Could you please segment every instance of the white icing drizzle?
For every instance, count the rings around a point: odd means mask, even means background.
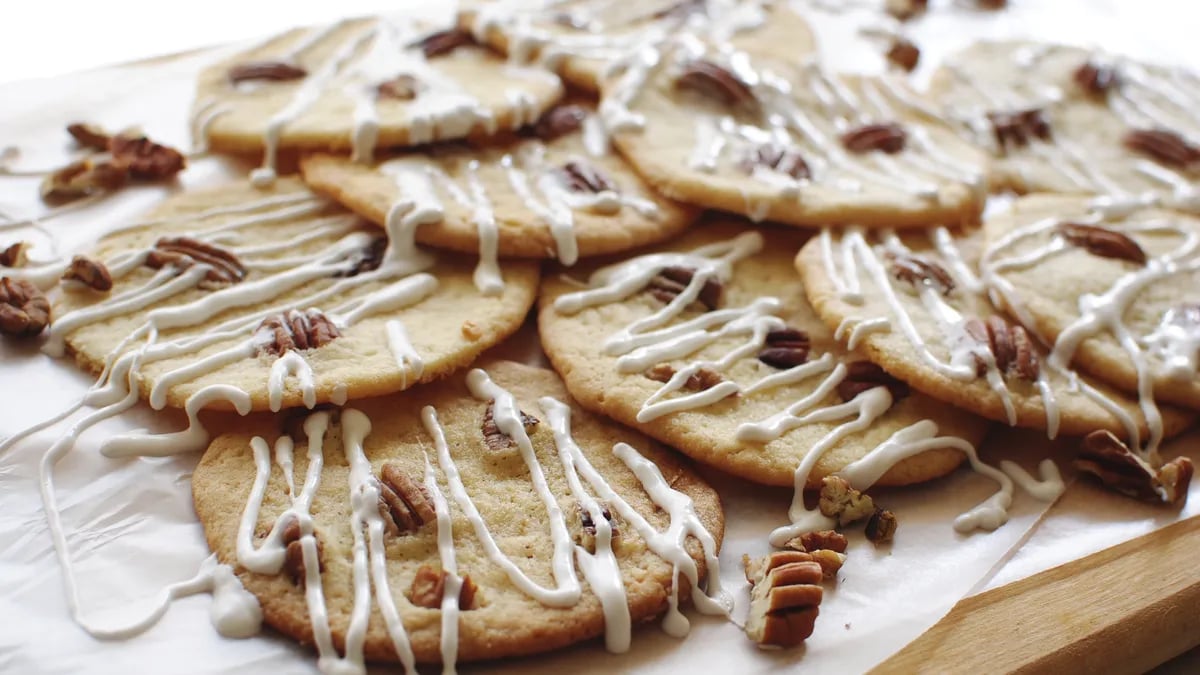
[[[458,633],[459,605],[463,578],[458,574],[458,570],[454,545],[452,521],[449,505],[437,482],[431,465],[426,455],[425,462],[424,484],[431,497],[436,514],[437,534],[437,542],[441,567],[445,575],[441,605],[441,626],[440,647],[444,675],[451,675],[455,674],[459,640]]]
[[[271,364],[268,383],[270,410],[277,413],[282,406],[284,382],[289,375],[296,377],[299,381],[305,407],[312,409],[316,404],[316,395],[312,368],[300,353],[295,350],[290,350]]]
[[[391,319],[386,322],[385,329],[388,346],[396,360],[397,366],[402,369],[404,378],[403,385],[407,389],[409,375],[415,380],[419,380],[424,370],[424,361],[410,341],[402,322],[398,319]]]

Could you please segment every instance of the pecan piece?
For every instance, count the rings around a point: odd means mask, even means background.
[[[381,99],[390,99],[404,101],[412,100],[416,98],[421,88],[419,80],[411,74],[401,74],[377,85],[376,90],[377,97]]]
[[[809,336],[804,331],[786,326],[785,328],[768,332],[765,339],[765,346],[757,355],[758,360],[767,365],[779,369],[786,369],[801,365],[807,362],[811,347]]]
[[[1128,236],[1118,231],[1099,226],[1074,223],[1063,223],[1058,226],[1057,231],[1067,243],[1086,250],[1095,256],[1129,261],[1142,266],[1146,263],[1147,255],[1137,242]]]
[[[901,21],[906,21],[927,10],[928,0],[885,0],[885,11],[895,18]]]
[[[289,81],[303,78],[307,76],[307,71],[303,68],[291,63],[280,61],[258,61],[239,64],[230,68],[227,74],[228,78],[233,85],[246,81]]]
[[[669,303],[684,290],[691,282],[695,274],[695,269],[678,266],[671,266],[662,269],[647,285],[647,289],[653,297],[665,303]],[[711,311],[719,306],[724,285],[714,276],[709,276],[705,280],[698,296],[698,301]]]
[[[897,36],[893,40],[885,56],[889,62],[908,72],[913,71],[919,63],[920,53],[920,49],[912,42],[905,38]]]
[[[588,114],[583,107],[571,104],[555,106],[542,115],[532,128],[532,133],[537,137],[545,141],[550,141],[576,131],[581,127]]]
[[[125,170],[131,178],[139,180],[157,180],[174,176],[186,167],[186,160],[182,154],[173,148],[154,142],[144,136],[117,135],[111,138],[108,149],[112,156],[114,165]]]
[[[234,254],[219,247],[188,237],[165,237],[158,240],[143,264],[155,270],[170,265],[181,271],[196,263],[208,265],[209,269],[198,287],[205,289],[214,289],[240,282],[245,278],[246,270],[239,260]]]
[[[580,532],[576,542],[590,553],[595,553],[597,529],[590,512],[579,504],[576,504],[576,509],[580,522]],[[621,531],[620,525],[607,504],[602,502],[598,502],[602,516],[608,523],[610,527],[612,545],[616,544]]]
[[[318,309],[312,308],[305,311],[291,310],[265,317],[255,332],[259,354],[266,353],[278,357],[292,350],[300,351],[319,348],[340,337],[340,332],[334,323]]]
[[[987,117],[992,126],[995,140],[998,147],[1001,151],[1006,151],[1011,147],[1024,147],[1035,138],[1045,141],[1051,140],[1051,128],[1040,107],[1017,111],[997,111],[988,113]]]
[[[425,58],[432,58],[444,55],[464,46],[477,46],[478,44],[471,32],[459,27],[435,32],[407,45],[408,48],[419,48],[423,51]]]
[[[1126,133],[1122,140],[1124,146],[1130,150],[1147,156],[1159,163],[1170,167],[1185,168],[1200,160],[1200,148],[1189,143],[1187,139],[1175,132],[1163,129],[1135,129]]]
[[[877,507],[874,512],[868,519],[865,530],[867,539],[877,545],[892,542],[898,523],[895,514],[889,510],[883,509]]]
[[[37,287],[27,280],[0,276],[0,334],[16,337],[31,337],[40,334],[50,322],[51,307],[48,300]]]
[[[516,446],[515,441],[500,429],[494,417],[494,402],[490,402],[486,408],[481,426],[485,444],[490,450],[500,451]],[[540,423],[538,419],[522,411],[518,411],[520,416],[521,423],[528,434]]]
[[[40,186],[40,194],[43,200],[49,203],[61,203],[100,192],[116,190],[124,185],[128,176],[125,170],[108,161],[94,162],[89,159],[72,163],[46,175]]]
[[[839,525],[844,526],[871,516],[875,511],[875,506],[871,497],[852,487],[845,479],[835,475],[824,477],[820,491],[818,505],[820,512],[827,517],[836,519]]]
[[[426,524],[436,520],[436,511],[425,486],[413,480],[395,463],[388,463],[381,466],[379,478],[379,500],[378,509],[387,531],[396,536],[417,532]]]
[[[612,180],[602,171],[589,163],[579,160],[572,160],[567,162],[555,171],[567,188],[574,192],[583,192],[598,193],[608,191],[615,191],[616,187]]]
[[[0,266],[12,268],[23,267],[27,262],[27,250],[29,246],[26,242],[19,241],[10,245],[2,251],[0,251]]]
[[[697,59],[687,63],[675,81],[676,88],[694,91],[732,107],[752,107],[757,105],[757,100],[750,86],[731,71],[709,60]]]
[[[774,143],[765,143],[757,146],[739,161],[739,166],[746,174],[752,174],[756,166],[765,167],[789,176],[797,180],[803,180],[811,178],[811,172],[810,168],[800,153],[793,148],[786,148]]]
[[[417,571],[408,593],[408,598],[414,605],[430,609],[441,609],[445,586],[448,573],[443,570],[424,563]],[[464,611],[476,609],[478,605],[476,597],[479,590],[468,574],[461,577],[461,584],[458,601],[458,608]]]
[[[810,551],[806,551],[800,548],[799,538],[786,542],[785,547],[793,550],[785,552],[780,552],[779,555],[788,555],[795,562],[815,562],[821,567],[823,579],[833,579],[844,564],[847,557],[845,553],[829,549],[814,549]],[[743,556],[744,565],[747,556]]]
[[[998,315],[993,315],[984,320],[972,317],[964,325],[964,331],[973,339],[986,347],[992,353],[997,369],[1003,374],[1013,374],[1022,379],[1032,381],[1037,379],[1040,369],[1040,363],[1033,340],[1023,326],[1010,323]],[[976,372],[981,376],[985,375],[987,370],[986,361],[976,356]]]
[[[691,391],[704,391],[724,381],[721,375],[707,368],[702,367],[686,379],[684,388]],[[652,380],[665,383],[669,381],[677,372],[675,368],[668,364],[662,362],[645,371],[644,376]]]
[[[1187,492],[1194,470],[1191,460],[1186,457],[1177,457],[1156,470],[1143,460],[1115,435],[1105,430],[1098,430],[1085,437],[1075,462],[1078,469],[1099,479],[1105,486],[1132,497],[1149,502],[1172,504],[1186,503]]]
[[[848,547],[848,542],[844,535],[834,530],[822,530],[820,531],[808,532],[787,542],[786,546],[792,550],[808,552],[813,552],[819,550],[830,550],[840,553],[844,553]]]
[[[307,577],[301,541],[302,535],[298,519],[291,517],[283,529],[282,540],[285,550],[285,557],[284,568],[293,584],[302,589],[306,586]],[[318,565],[318,571],[324,572],[323,555],[323,545],[313,532],[313,536],[316,544]]]
[[[80,147],[100,152],[108,151],[111,136],[100,126],[88,123],[76,122],[68,125],[66,129],[68,133]]]
[[[360,274],[377,270],[381,264],[388,245],[388,239],[384,237],[376,237],[369,245],[352,253],[349,259],[353,261],[352,265],[346,269],[341,270],[333,275],[338,278],[353,277]]]
[[[824,576],[821,566],[805,553],[781,551],[756,559],[745,556],[743,560],[746,576],[752,585],[750,608],[745,628],[748,637],[757,644],[781,647],[792,647],[800,644],[812,634],[824,591],[818,584]]]
[[[865,125],[853,129],[841,135],[841,141],[844,147],[851,152],[860,154],[873,151],[879,151],[889,154],[894,154],[903,150],[906,143],[906,133],[902,127],[895,123],[878,123]]]
[[[897,401],[909,395],[909,388],[906,383],[892,376],[873,362],[863,360],[849,363],[846,367],[847,371],[844,379],[838,384],[837,389],[839,396],[848,402],[863,392],[876,387],[882,386],[887,388],[893,397],[893,401]]]
[[[1073,72],[1072,77],[1074,81],[1083,91],[1092,96],[1098,98],[1107,94],[1109,90],[1118,84],[1118,77],[1115,69],[1111,66],[1099,64],[1089,61],[1082,64]]]
[[[64,281],[77,282],[94,290],[102,292],[109,292],[113,286],[111,275],[103,263],[78,254],[73,259],[62,277]]]
[[[897,254],[888,254],[892,276],[899,280],[908,282],[915,287],[922,285],[933,288],[943,295],[948,295],[956,286],[953,278],[948,271],[936,263],[915,255]]]

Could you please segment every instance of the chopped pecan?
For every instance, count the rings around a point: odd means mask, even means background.
[[[245,81],[289,81],[304,78],[308,74],[305,69],[295,64],[281,61],[258,61],[239,64],[230,68],[227,75],[231,83],[236,84]]]
[[[1073,80],[1083,91],[1092,96],[1099,97],[1106,95],[1108,91],[1118,84],[1118,77],[1116,71],[1113,67],[1088,61],[1080,65],[1072,74]]]
[[[822,530],[820,531],[808,532],[787,542],[786,547],[798,551],[813,552],[819,550],[831,550],[842,554],[847,550],[848,543],[844,535],[834,530]]]
[[[486,446],[492,451],[500,451],[516,446],[515,441],[500,429],[494,417],[494,402],[488,404],[481,425],[481,429]],[[532,432],[535,426],[541,423],[538,419],[522,411],[518,411],[520,416],[521,423],[527,433]]]
[[[865,530],[867,539],[876,544],[892,542],[898,524],[895,514],[889,510],[883,509],[877,507],[873,513],[868,519]]]
[[[701,368],[685,380],[684,388],[691,391],[703,391],[711,388],[725,380],[721,375],[707,368]],[[677,372],[675,368],[665,363],[660,363],[645,371],[644,376],[651,380],[667,383]]]
[[[977,342],[985,346],[992,353],[997,368],[1004,374],[1013,374],[1022,379],[1032,381],[1037,379],[1040,369],[1040,363],[1033,340],[1023,326],[1010,323],[998,315],[993,315],[984,320],[974,318],[968,319],[964,325],[964,331]],[[979,376],[986,374],[987,366],[986,361],[976,356],[976,369]]]
[[[66,129],[80,147],[100,152],[108,151],[111,135],[99,125],[78,122],[69,124]]]
[[[255,332],[259,354],[265,353],[278,357],[292,350],[300,351],[320,348],[340,337],[340,332],[334,323],[318,309],[312,308],[305,311],[291,310],[265,317]]]
[[[809,336],[804,331],[786,326],[785,328],[768,332],[765,339],[765,345],[757,355],[758,360],[767,365],[779,369],[785,369],[794,367],[807,362],[811,347]]]
[[[904,150],[907,134],[902,127],[895,123],[877,123],[861,126],[853,129],[841,135],[841,142],[846,149],[855,153],[864,153],[874,151],[879,151],[889,154],[894,154]]]
[[[616,186],[609,176],[595,166],[580,160],[570,160],[556,170],[557,174],[565,185],[573,192],[584,192],[597,193],[616,190]]]
[[[165,266],[172,266],[181,271],[195,264],[204,264],[210,266],[204,278],[198,286],[205,289],[215,289],[242,281],[246,275],[246,270],[240,261],[234,254],[219,247],[188,237],[165,237],[158,240],[147,256],[144,264],[153,269],[159,269]]]
[[[553,107],[542,115],[532,128],[533,134],[544,141],[550,141],[579,130],[589,113],[582,106],[571,104],[562,104]]]
[[[1136,454],[1113,433],[1103,430],[1099,430],[1085,436],[1075,463],[1081,471],[1094,475],[1106,486],[1122,493],[1144,501],[1171,504],[1181,504],[1186,501],[1188,488],[1194,469],[1191,460],[1186,457],[1177,457],[1156,470]]]
[[[37,287],[27,280],[0,276],[0,334],[16,337],[31,337],[40,334],[50,322],[51,307],[48,300]]]
[[[115,166],[125,169],[130,177],[139,180],[155,180],[172,177],[185,168],[186,160],[182,154],[173,148],[154,142],[144,136],[130,136],[119,134],[111,138],[108,149],[112,156],[112,161]]]
[[[1125,234],[1105,227],[1075,223],[1063,223],[1058,226],[1057,231],[1067,243],[1084,249],[1095,256],[1124,260],[1141,265],[1145,264],[1147,255],[1137,242]]]
[[[875,512],[874,502],[870,496],[854,488],[844,479],[839,476],[832,475],[824,478],[820,489],[818,506],[822,514],[827,517],[836,519],[839,525],[844,526],[870,516]]]
[[[1200,147],[1193,145],[1181,135],[1172,131],[1161,129],[1135,129],[1126,133],[1122,140],[1124,146],[1130,150],[1147,156],[1160,163],[1171,167],[1186,168],[1200,160]]]
[[[482,338],[484,334],[484,329],[476,322],[472,320],[466,320],[461,324],[460,331],[461,335],[469,341],[474,342]]]
[[[40,186],[40,194],[43,200],[49,203],[59,203],[106,191],[116,190],[124,185],[128,177],[128,172],[108,161],[94,161],[87,159],[69,164],[46,175]]]
[[[687,63],[675,81],[675,87],[697,92],[705,96],[710,97],[728,106],[745,108],[757,106],[757,100],[750,86],[731,71],[709,60],[697,59]]]
[[[580,521],[580,531],[576,542],[591,554],[596,552],[596,542],[597,528],[590,512],[579,504],[576,504],[576,511]],[[612,513],[608,505],[602,502],[598,502],[602,517],[608,522],[611,534],[611,542],[615,545],[621,532],[621,528],[619,523]]]
[[[792,148],[786,148],[774,143],[764,143],[755,147],[739,161],[739,167],[747,174],[753,173],[755,167],[762,166],[787,175],[797,180],[803,180],[811,178],[811,170],[800,153]]]
[[[906,71],[910,72],[914,70],[918,64],[920,56],[920,49],[912,42],[905,38],[897,36],[893,40],[885,56],[889,62]]]
[[[992,126],[995,140],[1000,151],[1006,151],[1011,147],[1024,147],[1034,138],[1046,141],[1051,140],[1051,128],[1041,108],[1032,108],[1023,110],[1003,112],[999,111],[987,113],[987,117]]]
[[[441,609],[446,580],[448,575],[445,571],[428,564],[423,564],[417,571],[410,588],[408,598],[414,605],[430,609]],[[477,609],[477,587],[468,574],[461,577],[461,584],[458,602],[458,608],[464,611]]]
[[[691,282],[695,274],[695,269],[677,266],[671,266],[662,269],[647,285],[647,289],[653,297],[665,303],[669,303],[685,289]],[[714,276],[708,276],[705,281],[698,297],[699,302],[711,311],[719,306],[724,285]]]
[[[425,524],[436,520],[436,511],[425,486],[413,480],[395,463],[388,463],[381,466],[379,478],[379,498],[378,509],[384,523],[385,529],[392,535],[401,535],[418,532]]]
[[[303,547],[301,542],[302,534],[298,520],[294,517],[289,519],[283,530],[282,539],[285,549],[285,557],[284,568],[293,584],[302,589],[305,588],[307,576],[303,553]],[[316,543],[318,564],[318,571],[324,571],[323,556],[323,545],[313,532],[313,536]]]
[[[885,11],[892,16],[901,21],[906,21],[927,10],[928,0],[885,0]]]
[[[956,287],[953,277],[940,265],[917,255],[897,254],[888,254],[892,276],[899,280],[906,281],[914,286],[923,285],[937,290],[943,295],[947,295]]]
[[[479,44],[472,33],[460,27],[456,27],[435,32],[407,45],[410,48],[418,47],[423,51],[425,58],[432,58],[444,55],[464,46],[475,46]]]
[[[750,608],[745,627],[748,637],[757,644],[781,647],[797,646],[812,634],[824,591],[819,585],[824,573],[819,563],[812,560],[808,554],[781,550],[755,560],[744,555],[743,562],[747,579],[752,584]]]
[[[77,282],[97,291],[106,292],[112,290],[113,282],[111,276],[107,268],[103,263],[78,254],[73,259],[63,276],[63,280]]]
[[[10,245],[2,251],[0,251],[0,266],[12,268],[23,267],[27,262],[27,250],[29,246],[26,242],[19,241]]]
[[[869,361],[857,361],[847,364],[847,372],[845,378],[838,384],[837,389],[839,396],[848,402],[863,392],[881,386],[886,387],[892,395],[894,401],[902,399],[909,394],[909,388],[906,383],[893,377],[877,365]]]
[[[334,276],[339,278],[346,277],[353,277],[363,273],[374,271],[380,267],[388,245],[388,239],[384,237],[377,237],[367,246],[352,253],[349,258],[354,263],[347,268],[339,270]]]
[[[421,88],[420,82],[415,76],[408,74],[401,74],[377,85],[376,92],[378,98],[407,101],[415,99]]]

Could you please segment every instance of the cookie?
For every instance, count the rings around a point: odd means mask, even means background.
[[[520,327],[534,299],[540,270],[532,263],[506,263],[502,293],[486,297],[472,284],[473,261],[419,251],[409,240],[388,242],[377,230],[335,204],[308,191],[297,179],[283,179],[263,190],[242,182],[211,190],[183,192],[165,200],[146,220],[105,237],[85,259],[105,267],[112,287],[104,293],[71,281],[56,303],[45,351],[57,356],[69,349],[82,366],[117,388],[136,385],[153,408],[172,407],[270,410],[385,394],[438,378],[464,365]]]
[[[315,155],[302,161],[305,182],[400,236],[399,231],[414,227],[416,240],[427,245],[479,254],[482,273],[494,278],[497,257],[553,257],[572,265],[578,258],[621,251],[659,241],[681,232],[695,217],[697,210],[661,197],[602,143],[589,146],[587,130],[598,122],[593,109],[585,103],[555,106],[521,137],[504,143],[475,148],[464,145],[431,148],[427,153],[400,155],[372,166],[329,155]]]
[[[984,229],[988,242],[982,269],[1014,315],[1020,316],[1053,346],[1050,359],[1061,365],[1072,364],[1134,396],[1200,409],[1200,377],[1196,368],[1200,341],[1200,218],[1148,205],[1121,204],[1087,197],[1037,195],[1017,200],[1009,211],[989,217]]]
[[[975,266],[982,237],[979,232],[952,232],[945,227],[901,237],[891,231],[872,234],[853,228],[843,231],[824,230],[802,249],[796,260],[807,295],[818,315],[845,341],[860,348],[873,361],[917,390],[975,414],[1016,426],[1046,430],[1051,438],[1058,435],[1079,436],[1104,428],[1120,435],[1145,436],[1149,428],[1158,427],[1160,436],[1178,433],[1191,421],[1191,415],[1164,407],[1160,418],[1152,412],[1148,423],[1137,402],[1116,390],[1049,359],[1036,334],[999,313],[989,301]]]
[[[980,42],[946,59],[932,79],[930,92],[946,119],[995,157],[994,186],[1024,192],[1044,191],[1132,196],[1152,192],[1193,209],[1200,205],[1194,185],[1200,174],[1200,125],[1193,112],[1200,103],[1200,78],[1181,69],[1148,65],[1129,59],[1073,47],[1027,42]]]
[[[489,49],[478,45],[466,31],[380,17],[347,20],[333,24],[292,30],[203,70],[199,77],[192,127],[214,151],[264,154],[263,165],[251,178],[262,185],[273,180],[277,152],[287,149],[350,149],[357,158],[368,160],[377,148],[401,147],[519,128],[536,118],[563,94],[559,78],[541,69],[513,66]]]
[[[518,0],[493,2],[460,13],[460,24],[469,27],[478,39],[501,49],[518,62],[541,61],[578,89],[595,93],[606,74],[621,67],[627,56],[685,31],[734,48],[768,54],[798,62],[816,52],[815,39],[807,22],[782,2],[767,0],[656,0],[638,3],[616,3],[594,0],[531,3]]]
[[[982,208],[986,186],[986,156],[958,138],[949,127],[926,115],[925,106],[901,81],[887,77],[844,76],[827,73],[814,60],[800,65],[715,47],[684,37],[642,54],[624,72],[604,82],[601,110],[615,145],[650,183],[667,196],[713,208],[799,226],[846,224],[899,227],[928,227],[931,223],[976,221]]]
[[[902,485],[930,480],[954,470],[964,458],[958,443],[978,444],[988,424],[905,388],[857,354],[843,348],[809,308],[791,261],[804,239],[799,233],[779,229],[747,230],[744,223],[727,220],[698,226],[667,246],[601,268],[584,278],[581,270],[545,278],[539,301],[539,329],[546,354],[579,404],[641,430],[699,461],[761,484],[817,487],[825,477],[910,433],[922,436],[928,450],[893,465],[877,482],[884,485]]]
[[[627,650],[632,625],[666,612],[664,626],[676,635],[688,632],[688,622],[677,606],[689,598],[703,612],[727,614],[730,599],[720,590],[716,553],[724,531],[718,494],[674,456],[638,434],[590,415],[571,402],[554,372],[509,362],[490,362],[484,368],[401,394],[293,417],[246,419],[245,429],[215,439],[192,476],[195,506],[217,559],[233,566],[245,587],[259,599],[266,622],[290,637],[318,648],[322,668],[362,668],[363,661],[444,662],[494,659],[547,651],[604,634],[610,651]]]

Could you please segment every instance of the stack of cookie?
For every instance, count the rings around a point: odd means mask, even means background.
[[[746,564],[755,588],[747,632],[762,644],[796,645],[813,632],[823,579],[835,574],[846,545],[836,529],[866,518],[871,540],[887,542],[897,516],[871,504],[866,488],[918,484],[950,473],[964,461],[999,483],[997,494],[954,522],[961,531],[1002,526],[1016,485],[1046,500],[1063,489],[1052,462],[1037,480],[1011,462],[994,469],[975,453],[992,421],[1085,438],[1080,464],[1113,487],[1149,500],[1176,504],[1186,493],[1191,463],[1160,457],[1161,441],[1186,429],[1200,405],[1200,219],[1196,219],[1200,82],[1193,74],[1052,45],[978,44],[940,70],[926,93],[893,76],[843,76],[821,66],[809,26],[788,7],[755,0],[611,3],[584,0],[538,4],[500,2],[463,12],[453,27],[397,18],[358,19],[290,31],[205,70],[198,85],[193,128],[208,151],[262,158],[246,178],[219,189],[180,193],[104,238],[55,298],[45,352],[71,355],[100,379],[84,403],[98,409],[52,449],[51,464],[83,429],[138,402],[186,410],[190,427],[175,434],[113,436],[102,447],[112,457],[206,451],[192,479],[196,508],[218,561],[234,572],[269,625],[317,649],[323,671],[362,670],[364,660],[453,663],[541,652],[604,634],[609,650],[628,649],[632,623],[665,613],[666,630],[686,634],[680,602],[725,615],[731,605],[715,574],[723,521],[718,494],[672,451],[754,482],[795,487],[788,518],[769,540],[792,551]],[[536,333],[554,371],[499,360],[487,352],[518,331],[536,303]],[[36,284],[5,279],[2,318],[39,309]],[[990,190],[1061,193],[1023,197],[978,227]],[[239,634],[256,614],[245,610],[222,625]],[[806,506],[805,489],[821,489],[819,507]]]

